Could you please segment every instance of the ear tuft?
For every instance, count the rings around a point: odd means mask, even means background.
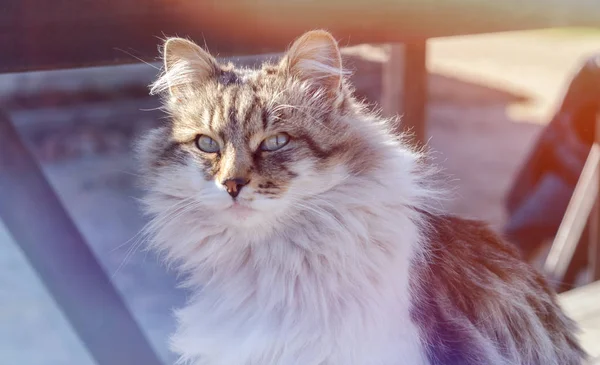
[[[217,61],[207,52],[190,40],[176,37],[166,39],[163,48],[164,73],[152,86],[151,93],[154,94],[160,93],[168,89],[171,95],[177,95],[182,86],[197,84],[203,82],[216,75],[219,69]]]
[[[302,79],[314,81],[327,89],[331,92],[337,93],[341,88],[343,73],[341,55],[338,47],[337,42],[329,32],[322,30],[314,30],[304,34],[293,43],[282,61],[282,65],[289,73]]]

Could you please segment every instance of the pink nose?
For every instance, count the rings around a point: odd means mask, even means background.
[[[232,198],[236,198],[238,195],[241,189],[249,182],[247,179],[241,178],[234,178],[230,179],[224,180],[222,184],[225,186],[226,190]]]

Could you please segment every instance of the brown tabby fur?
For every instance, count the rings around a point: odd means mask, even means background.
[[[574,365],[581,364],[584,353],[575,337],[576,325],[564,315],[557,302],[555,293],[549,287],[542,276],[520,258],[515,247],[504,241],[481,222],[443,215],[423,214],[428,218],[424,228],[427,233],[429,244],[428,255],[413,265],[416,275],[412,285],[418,299],[414,306],[413,319],[420,324],[431,365],[464,365],[499,364],[540,365],[551,364]]]

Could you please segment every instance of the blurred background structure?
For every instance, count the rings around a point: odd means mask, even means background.
[[[139,212],[136,168],[130,149],[133,137],[162,122],[157,98],[148,96],[148,85],[158,73],[158,36],[187,35],[217,53],[249,66],[277,57],[289,42],[306,30],[319,26],[331,30],[344,46],[345,62],[360,97],[383,107],[386,115],[401,114],[405,125],[432,149],[436,162],[443,167],[456,196],[444,208],[449,212],[488,221],[496,230],[539,243],[529,258],[541,270],[577,180],[544,180],[544,189],[521,178],[537,164],[531,158],[563,108],[565,96],[584,64],[600,51],[600,3],[592,0],[563,1],[553,0],[505,1],[428,1],[369,2],[368,12],[360,1],[283,2],[280,8],[270,1],[192,2],[180,0],[168,4],[154,0],[142,6],[133,0],[119,2],[9,1],[0,7],[0,25],[6,31],[0,39],[3,52],[0,61],[0,106],[36,160],[75,225],[60,226],[71,233],[76,246],[79,231],[92,256],[64,255],[49,251],[60,236],[36,239],[35,232],[53,232],[40,222],[46,201],[35,199],[40,189],[26,195],[27,183],[15,188],[8,171],[30,176],[16,162],[28,160],[7,155],[21,150],[0,149],[0,197],[0,327],[0,363],[26,365],[121,365],[128,356],[118,353],[131,348],[131,356],[145,365],[174,362],[167,348],[167,337],[174,327],[172,309],[184,302],[186,293],[176,288],[176,279],[142,244],[137,234],[146,222]],[[568,288],[581,287],[561,295],[566,309],[585,328],[581,338],[591,355],[600,357],[600,288],[594,278],[593,259],[584,243],[576,256],[581,264]],[[43,271],[55,279],[72,269],[69,260],[93,266],[96,260],[128,314],[94,296],[94,285],[78,302],[60,301],[69,295],[52,289],[106,282],[99,276],[49,286]],[[80,329],[85,323],[107,333],[116,330],[115,343],[126,330],[139,342],[124,342],[109,355],[100,354],[110,343]],[[551,226],[550,231],[528,230],[532,209],[558,209],[558,222],[542,214],[541,223]],[[582,132],[590,140],[580,158],[565,164],[580,173],[594,138],[594,128]],[[126,324],[129,312],[141,331],[103,326],[119,315]],[[525,199],[507,199],[525,188],[521,197],[542,196],[518,213]],[[42,263],[56,254],[62,258],[64,272]],[[17,202],[28,202],[24,208],[39,215],[18,217]],[[1,128],[0,142],[8,144],[9,129]],[[24,248],[17,236],[26,238],[34,244]],[[142,356],[133,349],[148,349],[150,353]],[[578,118],[569,114],[567,123]],[[564,28],[574,24],[588,27]]]

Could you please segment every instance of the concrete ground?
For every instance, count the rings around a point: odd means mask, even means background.
[[[428,131],[437,162],[445,168],[450,186],[455,188],[455,199],[445,207],[449,211],[489,221],[498,229],[504,221],[503,198],[512,178],[542,127],[552,113],[572,73],[587,55],[600,49],[599,33],[569,34],[550,34],[543,32],[528,32],[434,40],[430,42],[430,96]],[[27,108],[15,107],[11,112],[16,124],[42,162],[45,172],[93,250],[121,293],[159,355],[168,363],[174,361],[166,346],[168,334],[174,326],[170,310],[184,301],[185,293],[177,289],[174,275],[161,266],[153,254],[133,247],[132,240],[145,222],[139,213],[135,199],[141,193],[135,186],[135,165],[127,148],[130,137],[154,124],[158,114],[138,111],[155,107],[156,100],[140,98],[106,105],[97,103],[83,109],[46,107],[31,111]],[[0,223],[0,363],[26,365],[92,365],[89,356],[7,232]],[[109,88],[124,82],[147,84],[156,72],[150,67],[132,67],[71,72],[15,75],[0,80],[0,95],[6,97],[23,91],[30,92],[50,87],[76,90],[80,87]],[[355,80],[360,94],[373,101],[378,101],[381,84],[380,65],[386,58],[385,47],[361,46],[346,51],[356,66]],[[118,129],[106,121],[123,120]],[[78,124],[84,118],[87,122],[84,127]],[[123,130],[122,125],[129,125],[131,130]]]
[[[160,266],[156,257],[139,247],[134,247],[136,233],[143,227],[144,219],[140,216],[136,199],[140,192],[132,185],[131,172],[135,170],[128,155],[115,155],[110,157],[92,158],[53,164],[45,166],[46,173],[79,228],[103,266],[125,299],[128,306],[165,363],[174,362],[166,346],[167,335],[173,330],[172,308],[183,303],[185,293],[176,289],[176,282],[173,275]],[[6,231],[0,226],[0,327],[0,364],[38,365],[78,365],[93,364],[85,350],[19,250]]]

